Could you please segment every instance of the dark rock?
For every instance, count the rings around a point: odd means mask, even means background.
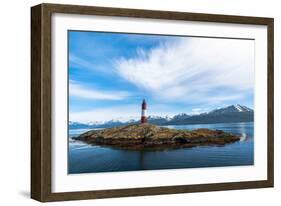
[[[240,140],[238,136],[219,130],[200,129],[192,130],[182,130],[172,129],[161,127],[151,124],[133,124],[135,125],[130,125],[99,130],[92,130],[82,134],[74,139],[86,142],[86,143],[100,145],[106,145],[134,149],[161,147],[169,148],[188,147],[200,145],[221,145],[234,142]]]

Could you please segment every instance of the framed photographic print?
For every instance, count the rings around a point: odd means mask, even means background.
[[[31,197],[42,202],[69,200],[195,192],[273,187],[273,118],[273,18],[268,18],[129,9],[49,4],[41,4],[31,8],[31,157]]]

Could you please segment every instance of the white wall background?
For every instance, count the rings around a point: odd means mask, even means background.
[[[1,164],[0,175],[0,201],[1,205],[40,205],[36,201],[29,199],[30,171],[30,52],[30,7],[42,2],[35,0],[24,1],[9,0],[1,2],[0,13],[1,30],[0,35],[0,98],[0,141],[0,160]],[[94,204],[99,205],[184,205],[214,205],[218,206],[223,205],[231,206],[244,205],[280,205],[281,197],[281,145],[280,108],[281,98],[280,94],[281,80],[280,68],[281,50],[280,46],[281,28],[281,15],[279,1],[269,0],[164,0],[109,0],[105,1],[99,0],[59,0],[55,1],[43,1],[47,3],[61,3],[134,8],[180,11],[193,12],[259,16],[275,17],[275,188],[265,189],[244,190],[187,194],[138,197],[128,198],[120,198],[101,200],[93,200],[47,203],[47,205],[90,205]]]

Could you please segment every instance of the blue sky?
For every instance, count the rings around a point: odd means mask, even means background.
[[[241,104],[253,108],[254,66],[254,40],[248,40],[205,38],[128,34],[97,32],[69,31],[69,113],[70,121],[88,122],[103,121],[114,119],[134,119],[140,116],[140,104],[144,97],[148,103],[148,115],[172,116],[179,113],[198,113],[233,104]]]

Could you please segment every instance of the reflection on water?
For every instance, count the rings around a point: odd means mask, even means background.
[[[158,151],[144,150],[140,151],[116,149],[116,148],[105,147],[89,145],[79,141],[74,141],[70,138],[69,144],[69,159],[68,166],[70,174],[79,173],[105,172],[122,171],[144,170],[163,169],[191,168],[206,167],[231,166],[252,165],[254,164],[254,131],[253,123],[236,123],[214,124],[168,126],[169,128],[184,129],[188,129],[190,130],[199,128],[218,129],[242,136],[241,140],[232,144],[228,144],[223,146],[200,146],[191,148],[169,149]],[[71,137],[76,136],[86,131],[88,131],[86,130],[79,130],[70,130],[69,133]]]

